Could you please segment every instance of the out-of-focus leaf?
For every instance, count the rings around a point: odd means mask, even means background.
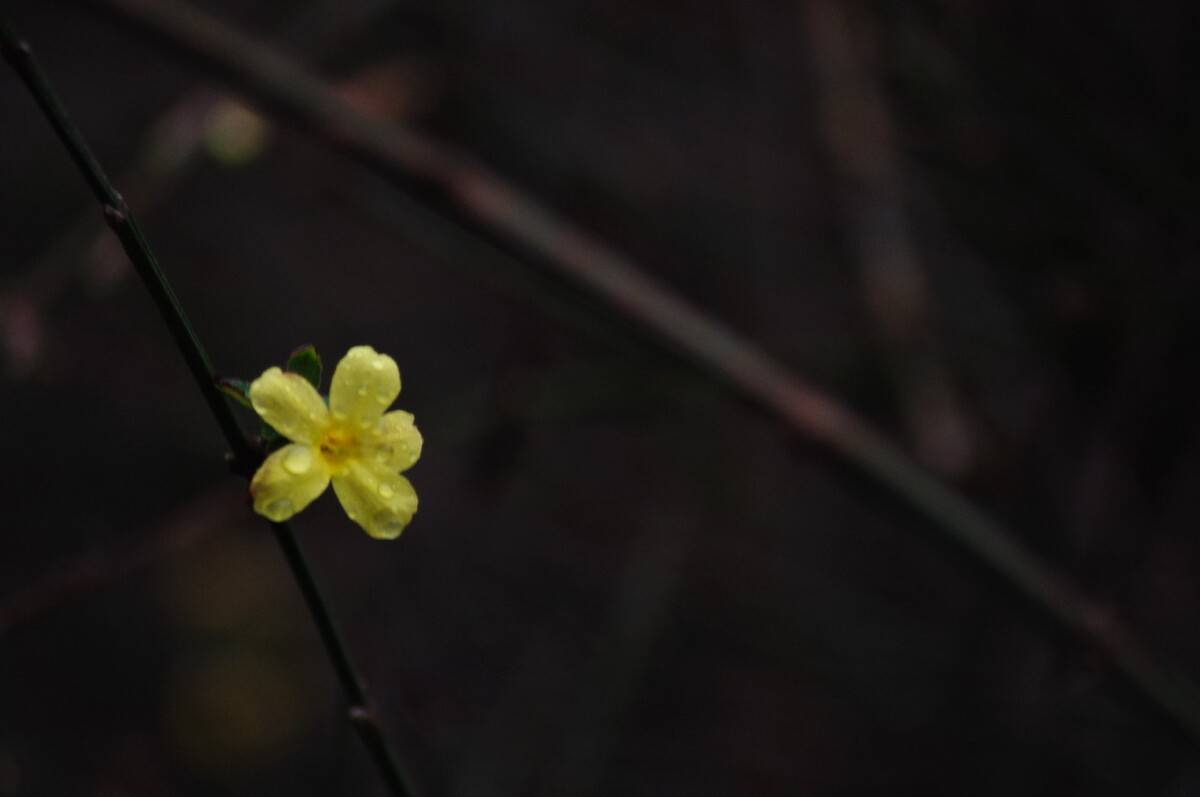
[[[222,165],[230,167],[244,166],[257,158],[265,148],[270,131],[270,127],[260,114],[235,100],[219,103],[206,121],[204,132],[204,143],[209,156]]]

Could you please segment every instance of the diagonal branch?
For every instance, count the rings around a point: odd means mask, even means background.
[[[262,457],[240,429],[230,408],[216,386],[217,376],[208,356],[124,199],[114,188],[55,93],[27,43],[17,37],[7,24],[0,20],[0,51],[23,80],[102,206],[107,224],[113,229],[160,312],[230,448],[234,470],[248,476]],[[392,793],[401,797],[416,794],[408,778],[389,745],[369,701],[364,684],[333,619],[299,543],[286,523],[270,524],[301,591],[344,692],[351,721]]]
[[[870,477],[878,486],[921,514],[935,529],[1032,604],[1056,626],[1097,651],[1151,707],[1200,744],[1200,696],[1193,685],[1153,659],[1132,633],[1105,607],[1093,601],[1022,545],[1007,529],[917,465],[883,435],[831,397],[805,382],[746,338],[691,305],[629,261],[462,154],[417,132],[365,117],[348,106],[328,84],[269,47],[178,0],[74,0],[144,31],[228,80],[236,88],[308,130],[472,232],[551,271],[592,294],[715,377],[767,410],[792,430],[814,439]]]

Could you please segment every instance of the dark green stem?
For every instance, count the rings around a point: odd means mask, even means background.
[[[286,523],[272,523],[272,528],[312,616],[344,692],[348,707],[348,716],[380,773],[393,794],[414,796],[417,792],[383,732],[376,713],[369,699],[365,685],[341,637],[312,573],[299,541]]]
[[[233,469],[248,477],[262,457],[245,435],[217,386],[217,375],[206,352],[124,199],[111,183],[31,53],[30,45],[18,38],[7,24],[0,20],[0,52],[21,77],[100,203],[107,223],[113,229],[160,312],[232,452]],[[363,683],[298,541],[287,524],[270,524],[306,603],[348,703],[348,716],[392,794],[408,797],[416,793],[384,735]]]
[[[0,46],[6,59],[22,78],[102,206],[106,221],[116,234],[159,310],[237,461],[244,463],[254,459],[254,452],[242,434],[235,418],[216,387],[216,374],[180,304],[123,198],[110,182],[50,85],[45,74],[37,64],[27,43],[17,38],[5,24],[0,22]]]

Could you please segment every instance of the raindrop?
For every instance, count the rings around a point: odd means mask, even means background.
[[[294,475],[301,475],[309,471],[313,463],[313,456],[310,448],[306,446],[296,446],[289,451],[284,457],[283,466],[285,470]]]
[[[371,364],[371,368],[376,371],[381,371],[385,368],[384,363],[381,359],[375,359]]]
[[[393,536],[397,535],[403,530],[405,523],[394,514],[386,512],[382,512],[375,516],[375,526],[377,531],[382,534],[389,536]]]
[[[266,507],[266,514],[273,518],[288,514],[293,510],[294,504],[289,498],[279,498],[270,502]]]
[[[389,499],[395,495],[395,490],[389,485],[385,483],[379,484],[377,489],[380,496],[384,499]]]

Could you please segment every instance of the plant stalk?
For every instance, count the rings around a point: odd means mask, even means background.
[[[21,78],[70,155],[102,207],[106,222],[114,231],[156,305],[232,453],[231,467],[248,479],[263,457],[243,432],[217,385],[217,375],[203,346],[127,204],[109,180],[34,57],[29,44],[19,38],[5,22],[0,19],[0,51]],[[340,633],[297,538],[286,523],[271,523],[272,530],[281,548],[315,624],[348,704],[348,717],[393,796],[412,797],[417,793],[386,737],[371,704],[363,680]]]

